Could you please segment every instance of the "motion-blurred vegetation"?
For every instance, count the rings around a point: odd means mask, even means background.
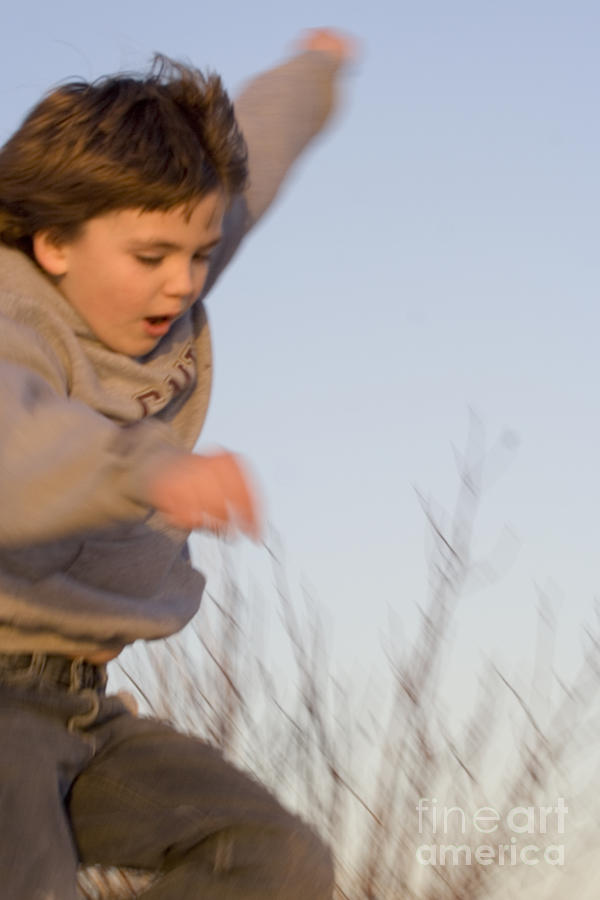
[[[478,423],[473,417],[466,452],[458,456],[459,488],[453,513],[443,520],[426,499],[420,498],[432,538],[429,562],[430,590],[415,639],[408,648],[386,647],[388,679],[360,706],[350,685],[335,677],[325,649],[324,629],[310,602],[300,614],[287,581],[281,548],[264,546],[271,560],[278,608],[287,638],[291,673],[283,682],[266,670],[248,598],[242,592],[226,553],[219,593],[207,593],[199,616],[180,636],[130,652],[116,677],[136,694],[142,713],[155,715],[217,744],[231,761],[251,771],[313,824],[333,846],[337,862],[336,900],[461,900],[564,897],[570,891],[585,897],[586,871],[577,871],[577,860],[599,836],[590,808],[590,827],[573,842],[568,833],[518,834],[507,828],[505,813],[510,809],[549,806],[562,797],[581,812],[581,797],[590,796],[595,772],[588,772],[578,785],[573,777],[581,751],[598,739],[598,689],[600,685],[600,645],[598,631],[587,630],[587,646],[578,676],[568,685],[556,678],[551,640],[538,640],[534,668],[548,688],[543,704],[534,710],[503,672],[490,664],[480,678],[480,694],[466,727],[457,735],[444,719],[443,662],[450,648],[450,629],[462,588],[471,569],[470,551],[486,461]],[[85,898],[133,897],[152,875],[94,868],[80,872],[80,890]],[[442,835],[431,815],[433,800],[469,813],[491,807],[502,815],[492,836],[475,827],[472,817],[451,814]],[[561,869],[548,865],[511,864],[509,848],[521,849],[516,837],[539,846],[539,854],[561,842],[568,857]],[[507,863],[466,861],[481,843],[506,846]],[[498,719],[508,705],[513,731],[506,750],[497,752]],[[440,845],[460,846],[460,865],[441,861]],[[547,608],[540,604],[540,629],[549,636],[553,627]],[[417,806],[426,797],[429,813],[418,819]],[[417,848],[430,847],[424,858]]]

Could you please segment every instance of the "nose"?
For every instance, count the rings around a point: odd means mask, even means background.
[[[172,266],[169,273],[169,277],[165,285],[165,292],[168,296],[175,297],[179,299],[187,299],[194,291],[194,274],[192,264],[188,262],[179,262]]]

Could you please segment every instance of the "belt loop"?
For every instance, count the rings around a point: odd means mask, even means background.
[[[34,652],[31,657],[30,672],[31,674],[36,676],[40,675],[43,671],[47,660],[47,656],[45,654]]]
[[[107,669],[106,665],[98,665],[87,662],[84,657],[76,657],[71,661],[69,671],[69,692],[76,692],[91,687],[103,693],[107,683],[108,677]]]
[[[70,681],[69,688],[69,692],[77,692],[82,686],[82,674],[81,669],[84,662],[83,657],[75,657],[71,662],[69,672],[69,677]]]

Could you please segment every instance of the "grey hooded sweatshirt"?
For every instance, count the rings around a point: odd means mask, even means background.
[[[147,473],[176,452],[193,450],[200,434],[209,401],[212,369],[210,335],[203,300],[247,233],[269,206],[292,163],[326,121],[331,111],[336,65],[326,54],[308,51],[253,80],[235,103],[236,115],[248,144],[250,181],[247,193],[233,202],[224,220],[223,239],[213,257],[203,294],[147,357],[131,358],[105,347],[37,266],[21,252],[0,245],[0,652],[46,652],[83,656],[106,650],[118,650],[137,639],[155,639],[179,631],[198,609],[206,579],[190,565],[186,532],[172,527],[148,505]]]

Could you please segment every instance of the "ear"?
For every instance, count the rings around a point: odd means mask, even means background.
[[[63,276],[67,271],[67,260],[66,247],[65,243],[60,241],[49,231],[40,231],[33,234],[33,251],[38,264],[50,275],[56,277]]]

